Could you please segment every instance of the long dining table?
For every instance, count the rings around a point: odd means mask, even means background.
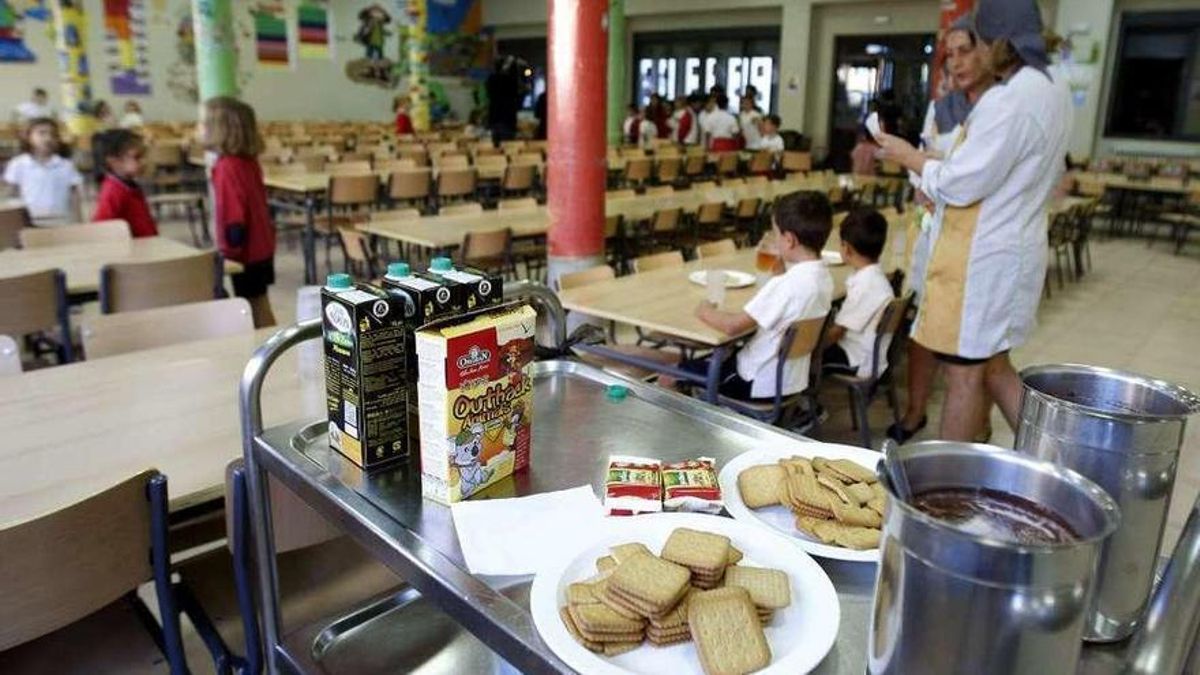
[[[202,250],[169,238],[159,236],[125,240],[103,241],[20,249],[0,250],[0,277],[17,276],[50,269],[61,269],[66,277],[68,295],[94,294],[99,288],[101,269],[108,264],[154,262],[185,257],[198,253]],[[224,264],[225,274],[240,272],[242,268],[238,262],[225,260]]]
[[[168,477],[171,510],[180,510],[223,495],[225,465],[242,454],[238,408],[238,382],[251,352],[278,329],[272,328],[222,338],[201,340],[43,369],[0,378],[0,422],[6,430],[5,442],[0,444],[0,529],[62,509],[147,468],[155,468]],[[292,349],[267,380],[263,398],[264,414],[280,423],[297,417],[318,418],[324,414],[324,387],[318,363],[299,373],[300,356]]]

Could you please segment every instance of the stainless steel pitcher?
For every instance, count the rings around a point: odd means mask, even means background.
[[[1121,640],[1134,633],[1151,593],[1187,417],[1200,409],[1200,397],[1180,387],[1135,374],[1096,367],[1070,364],[1031,367],[1021,372],[1024,394],[1015,446],[1017,451],[1076,471],[1101,486],[1119,504],[1122,525],[1104,545],[1097,573],[1097,583],[1084,634],[1086,640],[1103,642]]]
[[[1073,673],[1079,658],[1088,597],[1101,544],[1117,527],[1120,518],[1115,502],[1098,486],[1070,470],[992,446],[944,442],[908,444],[897,451],[914,493],[941,488],[991,489],[1031,500],[1062,518],[1079,537],[1076,542],[1056,545],[1023,545],[972,535],[899,501],[881,468],[880,479],[891,495],[884,519],[881,553],[869,640],[869,671],[876,675],[937,675],[967,672],[982,674],[1043,673]]]

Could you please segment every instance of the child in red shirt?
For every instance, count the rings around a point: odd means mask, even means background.
[[[255,327],[274,326],[275,320],[268,296],[268,287],[276,281],[273,260],[275,249],[275,231],[270,217],[262,171],[257,159],[264,146],[258,132],[255,114],[251,107],[231,97],[216,97],[206,101],[202,130],[205,146],[219,156],[212,169],[211,182],[214,199],[214,220],[217,245],[224,258],[242,263],[244,271],[231,276],[235,295],[245,298],[251,306]]]
[[[409,103],[406,97],[397,97],[394,102],[395,122],[395,131],[398,136],[406,135],[410,135],[414,133],[414,127],[409,112]]]
[[[128,223],[132,236],[136,238],[158,236],[158,230],[142,190],[135,181],[142,170],[145,145],[140,135],[125,129],[117,129],[98,134],[93,140],[98,167],[103,173],[102,180],[92,220],[97,221],[120,219]]]

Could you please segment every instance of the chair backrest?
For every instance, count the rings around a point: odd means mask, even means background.
[[[486,168],[491,169],[507,167],[509,163],[508,158],[500,154],[495,155],[482,155],[477,157],[475,163],[478,168]]]
[[[647,158],[640,157],[630,159],[626,164],[624,174],[625,180],[630,181],[640,181],[648,179],[651,175],[652,161]]]
[[[810,152],[785,151],[782,156],[781,165],[785,171],[802,171],[806,172],[812,170],[812,157]]]
[[[112,313],[145,309],[210,300],[214,299],[218,285],[223,277],[220,257],[214,252],[203,251],[186,257],[150,262],[108,264],[101,268],[100,289],[101,313]]]
[[[706,165],[706,156],[703,154],[688,154],[684,168],[685,175],[689,176],[696,176],[703,173]]]
[[[558,286],[559,290],[567,290],[584,286],[597,282],[614,279],[616,275],[614,269],[608,265],[602,265],[577,272],[560,275],[558,278]]]
[[[738,201],[735,214],[737,218],[752,218],[758,215],[763,201],[759,198],[745,198]]]
[[[708,202],[701,205],[697,211],[696,221],[698,225],[715,225],[720,223],[722,219],[724,211],[724,202]]]
[[[389,176],[388,195],[390,199],[418,199],[427,197],[430,193],[431,181],[431,171],[427,168],[395,171]]]
[[[60,245],[101,242],[106,241],[128,241],[132,239],[128,223],[123,220],[108,220],[91,223],[50,227],[31,227],[20,230],[19,235],[22,248],[37,248]]]
[[[644,158],[646,155],[645,149],[635,146],[621,147],[619,153],[621,157],[633,159],[634,158]]]
[[[612,239],[618,236],[621,232],[621,228],[623,217],[619,214],[615,215],[610,215],[605,217],[605,226],[604,235],[606,240]]]
[[[89,360],[187,342],[253,332],[254,327],[249,305],[244,298],[227,298],[144,310],[92,316],[84,320],[81,332],[85,356]]]
[[[675,193],[674,187],[670,185],[661,185],[659,186],[652,186],[647,188],[645,192],[646,195],[671,195]]]
[[[478,214],[483,213],[483,208],[481,204],[477,202],[469,202],[460,204],[444,206],[439,209],[438,215],[455,215]]]
[[[668,251],[660,253],[643,256],[634,259],[632,262],[633,269],[635,273],[647,272],[659,269],[675,267],[681,267],[685,264],[681,251]]]
[[[790,343],[785,340],[780,347],[780,356],[785,359],[790,359],[812,354],[820,346],[823,330],[827,317],[823,316],[800,320],[793,323],[792,328],[794,334]]]
[[[672,182],[679,177],[681,169],[682,160],[677,156],[672,157],[660,158],[657,163],[657,179],[661,182]]]
[[[469,158],[464,153],[447,153],[440,155],[433,155],[433,164],[441,169],[458,169],[470,166]]]
[[[682,217],[682,209],[678,207],[667,209],[661,209],[655,212],[651,225],[652,232],[668,232],[676,230]]]
[[[749,171],[752,173],[764,173],[770,171],[773,165],[774,159],[774,154],[770,151],[758,151],[752,157],[749,164]]]
[[[27,210],[22,208],[0,210],[0,250],[19,247],[21,245],[20,232],[25,228],[30,226],[30,221]]]
[[[737,249],[735,242],[731,239],[722,239],[697,246],[696,250],[697,258],[702,260],[706,258],[716,257],[736,253]]]
[[[59,270],[47,270],[39,272],[11,277],[0,277],[0,334],[20,336],[61,326],[66,317],[67,305],[65,277]]]
[[[498,210],[502,211],[519,210],[528,210],[535,209],[539,206],[535,197],[526,197],[524,198],[516,198],[501,200],[497,203]]]
[[[539,152],[524,152],[514,156],[511,161],[513,164],[522,165],[540,165],[543,160],[542,154]]]
[[[514,152],[518,152],[525,149],[527,146],[526,140],[509,140],[500,142],[500,147],[506,154],[510,154],[510,151]]]
[[[0,377],[21,374],[23,370],[19,345],[11,336],[5,335],[0,335]]]
[[[397,171],[405,171],[417,169],[417,163],[412,158],[403,158],[401,159],[382,159],[376,160],[374,166],[377,173],[384,174],[388,174]]]
[[[877,378],[884,374],[878,371],[882,353],[886,350],[889,367],[895,365],[900,358],[899,346],[902,341],[896,338],[902,334],[901,329],[915,298],[912,291],[890,301],[883,311],[876,329],[875,343],[873,347],[871,377]]]
[[[326,171],[334,176],[364,175],[372,173],[371,163],[368,161],[340,161],[342,162],[333,163],[326,165]]]
[[[355,229],[347,228],[339,228],[338,234],[347,257],[350,261],[367,265],[368,274],[373,274],[373,258],[370,252],[368,239],[365,234]]]
[[[369,168],[366,173],[351,175],[331,175],[329,179],[328,194],[328,203],[332,206],[350,207],[370,205],[374,203],[378,195],[379,183],[378,177],[370,173]]]
[[[473,194],[476,188],[477,174],[474,168],[441,170],[438,175],[438,184],[437,188],[439,197],[445,197],[464,196]]]
[[[502,188],[508,190],[526,190],[532,188],[536,172],[536,166],[532,163],[526,163],[524,164],[512,164],[506,167],[502,185]]]
[[[26,521],[0,528],[0,593],[4,600],[0,605],[0,652],[70,624],[119,598],[154,576],[151,566],[151,511],[147,484],[158,475],[152,471],[144,471],[57,511]]]
[[[461,258],[465,264],[470,265],[476,261],[487,261],[502,257],[507,256],[511,247],[512,233],[510,228],[504,228],[495,230],[476,232],[469,232],[465,235],[461,251]]]
[[[182,164],[184,156],[182,146],[171,143],[147,143],[144,161],[149,165],[156,168],[177,168]]]
[[[716,167],[718,175],[733,175],[737,173],[739,157],[738,153],[734,152],[727,152],[719,154]]]
[[[657,146],[655,150],[655,156],[658,158],[681,157],[682,154],[679,146],[673,144],[670,139],[655,139],[663,144]]]

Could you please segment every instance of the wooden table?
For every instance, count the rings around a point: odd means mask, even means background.
[[[707,387],[707,401],[717,401],[716,379],[721,362],[734,342],[744,336],[729,336],[703,323],[695,314],[696,307],[706,298],[706,288],[688,280],[690,272],[703,269],[725,269],[757,274],[755,266],[756,250],[748,248],[729,255],[690,262],[682,266],[629,275],[559,292],[559,298],[566,309],[603,319],[629,324],[647,331],[656,331],[712,347],[714,352],[708,377],[702,380],[693,374],[601,347],[596,350],[605,356],[703,384]],[[744,307],[760,288],[759,284],[745,288],[727,290],[722,309],[735,311]],[[893,251],[901,248],[902,228],[890,227],[892,234],[881,258],[885,271],[895,270],[896,258]],[[829,267],[834,283],[834,298],[845,295],[845,282],[854,271],[848,264]]]
[[[0,422],[6,430],[4,443],[0,443],[0,528],[55,511],[106,488],[151,466],[168,475],[172,509],[181,509],[218,497],[223,493],[225,465],[242,454],[237,396],[240,375],[254,348],[277,330],[266,329],[253,333],[177,345],[28,372],[0,379]],[[296,419],[320,419],[324,414],[324,380],[319,376],[302,379],[296,374],[297,355],[294,349],[281,357],[290,361],[277,366],[267,380],[262,403],[270,425]]]
[[[195,254],[200,250],[174,240],[160,236],[133,239],[126,241],[103,241],[25,249],[11,249],[0,251],[0,277],[21,275],[48,269],[61,269],[66,276],[69,294],[93,293],[98,291],[101,267],[109,264],[139,262],[152,262],[179,258]],[[226,274],[241,272],[241,264],[232,261],[224,261]]]

